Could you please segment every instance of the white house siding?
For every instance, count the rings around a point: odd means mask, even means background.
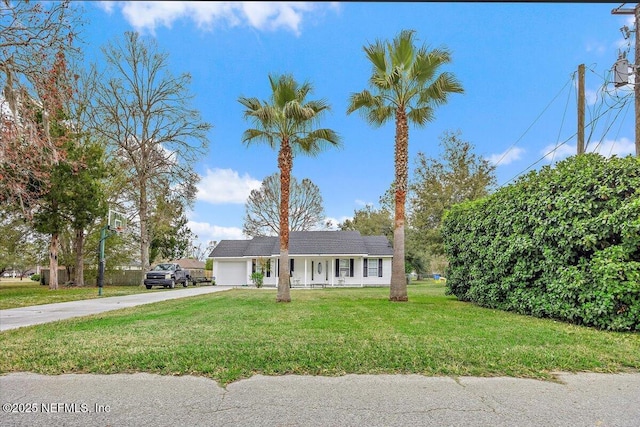
[[[346,286],[350,287],[359,286],[389,286],[390,282],[392,265],[391,258],[374,257],[376,261],[380,258],[383,260],[383,273],[382,277],[374,276],[364,277],[364,257],[360,256],[318,256],[296,257],[291,282],[293,287],[301,287],[330,286],[339,287]],[[336,259],[354,259],[353,277],[336,277],[335,271]],[[321,272],[318,272],[318,262],[322,265]]]
[[[365,286],[389,286],[391,281],[392,262],[392,258],[382,258],[383,267],[382,272],[382,277],[367,277],[363,279]],[[361,264],[361,273],[362,275],[363,268],[363,264]],[[373,257],[369,259],[376,259],[381,257]]]
[[[223,285],[233,285],[235,286],[248,284],[250,279],[247,273],[247,260],[222,261],[214,260],[213,265],[213,275],[215,278],[216,284]]]

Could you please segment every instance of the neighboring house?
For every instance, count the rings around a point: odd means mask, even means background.
[[[390,286],[393,250],[386,236],[361,236],[358,231],[298,231],[290,233],[289,250],[291,277],[291,286],[296,287],[333,286]],[[213,260],[213,275],[218,285],[243,285],[252,284],[251,276],[253,272],[262,271],[264,275],[264,286],[277,286],[279,270],[279,237],[256,237],[250,240],[222,240],[213,250],[210,255]]]
[[[184,269],[197,270],[204,270],[205,268],[205,262],[196,259],[190,258],[183,258],[170,262],[174,262]]]

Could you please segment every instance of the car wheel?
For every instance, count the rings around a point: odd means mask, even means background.
[[[183,287],[186,287],[184,288],[188,287],[188,282],[185,278],[185,281],[183,283]]]
[[[152,285],[146,285],[146,289],[148,290],[152,289]]]
[[[172,280],[169,286],[170,289],[174,289],[175,287],[175,281]]]

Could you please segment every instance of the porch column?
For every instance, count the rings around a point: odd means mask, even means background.
[[[331,259],[331,266],[332,266],[330,274],[331,280],[331,284],[332,288],[334,286],[335,272],[335,259],[333,256]]]
[[[307,287],[307,259],[305,256],[304,261],[304,284],[303,282],[304,287]]]

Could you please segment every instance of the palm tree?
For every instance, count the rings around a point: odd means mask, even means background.
[[[239,97],[238,101],[245,107],[244,117],[252,122],[255,127],[247,130],[243,133],[243,143],[249,145],[254,142],[263,142],[278,150],[278,167],[280,171],[280,184],[281,188],[279,221],[280,237],[280,270],[276,302],[290,302],[289,235],[289,196],[291,173],[295,154],[318,155],[326,146],[339,146],[340,138],[334,130],[314,127],[322,116],[330,107],[325,100],[306,101],[306,97],[313,91],[311,83],[298,84],[291,75],[274,76],[270,74],[269,78],[272,92],[270,101],[261,101],[256,98]]]
[[[359,110],[365,120],[377,128],[395,117],[395,198],[394,253],[390,291],[390,301],[408,301],[405,273],[405,205],[408,181],[408,130],[409,122],[421,128],[434,119],[434,108],[447,102],[450,93],[463,93],[463,88],[453,74],[446,72],[438,73],[441,66],[451,61],[449,52],[444,48],[429,50],[424,46],[417,48],[414,45],[415,30],[403,30],[390,42],[377,41],[363,48],[373,66],[369,82],[372,91],[364,90],[350,96],[347,114]]]

